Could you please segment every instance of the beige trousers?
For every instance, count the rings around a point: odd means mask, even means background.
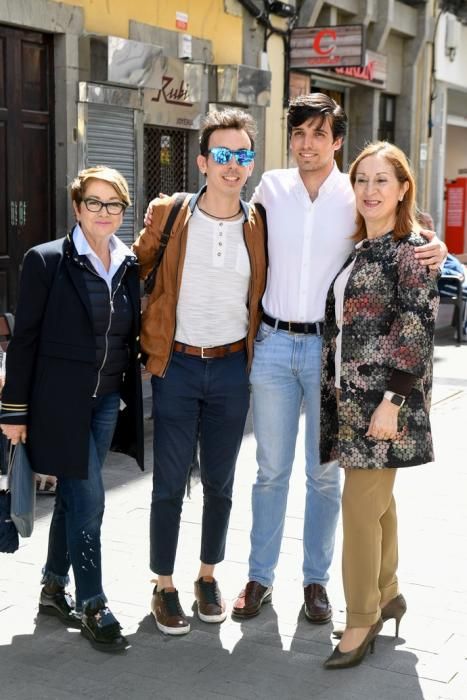
[[[373,625],[380,617],[382,607],[399,593],[397,577],[398,554],[396,509],[393,493],[396,469],[346,469],[342,499],[343,527],[344,534],[342,566],[344,591],[346,602],[348,627],[364,627]]]

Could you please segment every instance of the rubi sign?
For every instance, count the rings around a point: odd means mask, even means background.
[[[166,57],[161,89],[155,90],[144,90],[143,96],[144,116],[146,124],[151,124],[195,130],[199,129],[202,111],[200,103],[204,72],[202,64],[191,64],[172,57]]]
[[[342,25],[338,26],[318,27],[298,27],[292,30],[290,45],[290,68],[334,68],[358,66],[364,65],[364,41],[362,25]]]

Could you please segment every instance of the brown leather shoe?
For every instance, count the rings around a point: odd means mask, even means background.
[[[151,604],[151,609],[158,629],[165,634],[174,635],[181,635],[190,632],[190,625],[184,613],[179,601],[178,592],[176,589],[165,589],[157,590],[157,586],[155,586],[153,592]]]
[[[212,623],[222,623],[226,618],[227,614],[225,601],[223,600],[216,580],[212,577],[202,577],[194,582],[194,591],[197,602],[197,608],[198,616],[203,622]]]
[[[262,604],[271,602],[272,596],[272,586],[267,587],[255,581],[249,581],[244,589],[240,593],[233,607],[232,614],[234,617],[247,618],[253,617],[259,614]]]
[[[332,617],[332,608],[329,602],[326,590],[322,585],[315,583],[307,585],[304,589],[304,597],[305,601],[304,608],[305,614],[308,620],[314,624],[324,624],[330,621]]]

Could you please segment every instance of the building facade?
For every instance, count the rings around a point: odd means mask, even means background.
[[[271,71],[243,63],[243,9],[238,3],[221,0],[174,1],[119,0],[0,0],[0,309],[14,311],[19,270],[24,252],[33,245],[65,234],[73,219],[67,188],[80,168],[103,163],[120,169],[129,182],[133,204],[126,213],[120,233],[130,243],[141,226],[146,203],[160,192],[194,191],[202,184],[195,162],[198,151],[198,130],[202,116],[210,109],[236,103],[251,112],[264,133],[266,107],[270,104]],[[248,198],[264,167],[264,140],[258,140],[257,169],[244,194]]]
[[[233,104],[250,111],[259,124],[256,167],[244,194],[248,198],[264,169],[290,166],[285,116],[289,97],[308,91],[326,91],[345,107],[351,127],[338,162],[344,170],[365,142],[378,138],[392,140],[409,154],[417,178],[420,208],[432,212],[438,232],[443,236],[445,180],[463,176],[466,149],[467,31],[462,13],[455,10],[467,3],[462,0],[386,0],[288,0],[284,3],[265,0],[132,0],[0,0],[0,309],[14,311],[19,270],[23,254],[31,245],[63,235],[73,220],[67,187],[80,168],[104,162],[121,170],[129,181],[133,204],[126,214],[122,235],[130,243],[141,226],[146,203],[160,192],[195,190],[202,184],[195,163],[201,117],[210,109]],[[341,36],[359,35],[358,60],[329,64]],[[315,48],[319,58],[311,61],[294,55],[294,37],[303,30],[316,32],[304,44]]]

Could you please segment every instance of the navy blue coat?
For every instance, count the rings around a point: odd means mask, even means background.
[[[82,269],[73,254],[71,236],[30,248],[24,258],[14,332],[7,354],[6,383],[2,393],[2,411],[0,422],[15,424],[27,423],[28,429],[27,445],[32,467],[35,471],[64,477],[87,478],[88,453],[93,391],[97,381],[96,348],[90,303]],[[121,396],[127,407],[120,414],[115,433],[113,449],[132,455],[144,469],[144,446],[141,376],[139,357],[139,290],[138,265],[127,259],[126,284],[133,311],[133,325],[130,341],[130,363],[124,377]]]

